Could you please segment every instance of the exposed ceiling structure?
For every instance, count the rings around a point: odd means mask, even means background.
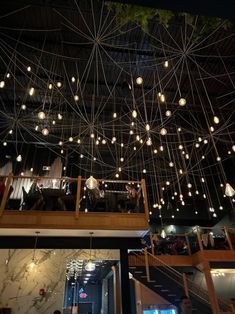
[[[146,180],[152,217],[174,223],[177,219],[208,220],[216,221],[233,208],[233,198],[224,197],[224,188],[228,181],[234,188],[234,156],[235,152],[234,129],[234,87],[235,65],[234,25],[224,30],[223,23],[208,32],[199,32],[204,28],[198,21],[193,28],[187,25],[183,17],[174,17],[168,28],[151,20],[145,33],[136,23],[120,24],[113,11],[109,11],[102,1],[39,1],[3,1],[0,20],[0,113],[1,167],[9,160],[13,161],[15,175],[34,168],[34,174],[43,174],[42,167],[51,163],[57,156],[61,157],[65,168],[63,175],[75,177],[79,175],[86,177],[92,175],[98,179]],[[22,162],[15,160],[21,154]]]

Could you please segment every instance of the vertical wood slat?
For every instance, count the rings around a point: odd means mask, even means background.
[[[5,209],[6,204],[8,200],[9,191],[10,187],[12,184],[13,178],[13,174],[9,174],[7,178],[6,184],[3,196],[0,207],[0,217],[1,217]]]
[[[144,205],[144,209],[147,222],[149,220],[149,216],[148,203],[147,193],[145,179],[143,179],[141,180],[141,184],[143,195]]]

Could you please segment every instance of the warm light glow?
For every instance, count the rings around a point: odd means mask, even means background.
[[[150,146],[152,145],[152,141],[150,137],[149,137],[147,141],[146,142],[147,145]]]
[[[96,267],[95,263],[91,263],[93,262],[90,260],[89,261],[86,265],[85,268],[86,271],[94,271]]]
[[[134,110],[132,112],[132,117],[135,118],[137,117],[137,112],[138,111]]]
[[[88,189],[92,190],[96,188],[98,185],[98,181],[92,176],[91,176],[86,180],[85,185],[86,185]]]
[[[47,128],[43,128],[42,130],[42,134],[45,136],[47,136],[49,134],[49,130]]]
[[[22,104],[21,107],[22,110],[26,110],[26,108],[27,108],[25,104]]]
[[[208,140],[206,139],[202,142],[205,144],[209,143],[208,142]]]
[[[22,156],[20,155],[19,154],[16,158],[17,163],[18,162],[21,162],[22,160]]]
[[[232,149],[235,153],[235,145],[234,146],[233,144]]]
[[[48,86],[49,89],[51,90],[53,87],[54,86],[50,83]]]
[[[160,101],[164,103],[165,101],[165,96],[166,95],[162,94],[160,96]]]
[[[225,190],[225,195],[229,197],[233,197],[235,195],[235,191],[232,186],[228,183],[226,183]]]
[[[29,90],[29,95],[32,96],[34,95],[35,91],[34,87],[31,87]]]
[[[147,172],[146,169],[143,169],[143,173],[146,173]]]
[[[185,106],[186,104],[186,99],[184,98],[180,98],[179,101],[179,105],[181,106]]]
[[[5,86],[5,81],[1,80],[3,81],[0,81],[0,88],[4,88]]]
[[[8,72],[6,76],[8,78],[10,78],[10,73]]]
[[[69,137],[69,142],[73,142],[73,137]]]
[[[113,114],[113,118],[117,118],[117,113],[115,111]]]
[[[71,80],[73,83],[76,81],[75,77],[72,77]]]
[[[168,60],[166,60],[163,65],[166,69],[167,68],[169,67],[169,63]]]
[[[62,83],[59,81],[60,82],[56,82],[58,83],[56,84],[58,88],[62,87]]]
[[[75,101],[79,101],[79,96],[78,95],[74,95],[74,99]]]
[[[58,116],[58,120],[62,120],[63,118],[62,114],[58,113],[57,118]]]
[[[165,113],[166,116],[169,117],[172,115],[171,111],[169,110],[168,109]]]
[[[215,124],[219,124],[220,121],[218,117],[216,115],[215,117],[214,115],[213,120]]]
[[[166,233],[164,229],[162,229],[161,234],[160,234],[163,239],[166,238]]]
[[[172,162],[170,162],[169,165],[170,167],[174,167],[174,163]]]
[[[136,82],[139,86],[140,85],[143,83],[143,78],[139,76],[139,77],[136,78]]]
[[[167,130],[164,128],[163,127],[160,131],[160,133],[163,137],[164,136],[167,134]]]
[[[147,123],[145,127],[146,131],[150,131],[150,125],[148,124]]]
[[[44,112],[42,111],[38,113],[38,118],[41,120],[45,119],[46,116]]]
[[[212,132],[214,132],[214,127],[212,125],[210,128],[211,133]]]
[[[29,65],[27,68],[28,73],[29,72],[31,71],[31,67]]]

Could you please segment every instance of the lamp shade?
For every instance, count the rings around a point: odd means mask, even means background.
[[[93,263],[90,259],[87,264],[85,266],[85,270],[88,271],[94,271],[96,267],[95,263]]]
[[[86,181],[85,183],[87,187],[87,188],[91,190],[96,188],[98,185],[98,181],[92,176],[90,176]]]
[[[225,190],[225,195],[229,197],[233,197],[235,195],[235,191],[232,186],[228,183],[226,183]]]

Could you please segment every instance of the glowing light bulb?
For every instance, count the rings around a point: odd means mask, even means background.
[[[154,154],[157,154],[158,150],[157,152],[157,149],[154,149]]]
[[[178,149],[179,148],[181,150],[183,150],[183,145],[179,145]]]
[[[192,188],[192,184],[190,183],[187,184],[188,188]]]
[[[171,111],[169,110],[168,109],[165,113],[166,116],[169,117],[172,115]]]
[[[77,143],[80,144],[81,142],[81,140],[79,139],[77,139]]]
[[[232,186],[228,183],[226,183],[225,190],[225,195],[229,197],[233,197],[235,195],[235,191]]]
[[[167,68],[169,67],[169,63],[167,59],[166,62],[165,60],[163,65],[166,69]]]
[[[215,124],[219,124],[220,121],[218,117],[216,115],[215,117],[214,115],[213,120]]]
[[[73,142],[73,137],[69,137],[69,142]]]
[[[124,162],[124,158],[122,156],[120,159],[121,162]]]
[[[164,136],[167,134],[167,130],[165,128],[161,128],[160,133],[163,137]]]
[[[221,157],[219,156],[217,156],[216,160],[219,161],[221,161]]]
[[[13,130],[11,128],[9,131],[9,134],[13,134]]]
[[[183,130],[180,128],[178,128],[177,131],[180,132]]]
[[[117,118],[117,113],[115,111],[113,114],[113,118]]]
[[[150,129],[150,125],[148,124],[147,123],[145,127],[146,131],[149,131]]]
[[[49,134],[49,130],[47,128],[43,128],[42,130],[42,134],[45,136],[47,136]]]
[[[146,143],[149,147],[150,146],[152,145],[152,141],[150,137],[149,137]]]
[[[137,142],[138,141],[140,140],[140,136],[138,134],[136,137]]]
[[[166,185],[169,186],[170,185],[170,181],[166,181]]]
[[[35,127],[35,131],[38,131],[39,127],[37,124]]]
[[[164,149],[165,148],[161,145],[159,148],[160,151],[163,151]]]
[[[135,134],[134,133],[133,130],[130,130],[129,133],[131,135]]]
[[[180,98],[179,101],[179,105],[181,106],[185,106],[186,104],[186,99],[184,98]]]
[[[199,142],[198,144],[197,142],[195,145],[196,148],[199,148],[200,146]]]
[[[45,119],[46,116],[44,112],[42,111],[38,113],[38,118],[41,120]]]
[[[25,104],[22,104],[21,107],[22,110],[26,110],[26,108],[27,108]]]
[[[8,72],[6,76],[8,78],[10,78],[10,73]]]
[[[21,154],[17,156],[16,159],[17,162],[21,162],[22,161],[22,157]]]
[[[116,178],[119,178],[119,174],[117,172],[115,175]]]
[[[76,81],[75,77],[72,77],[71,80],[73,83]]]
[[[166,95],[162,94],[160,96],[160,100],[163,104],[165,101],[165,96]]]
[[[95,189],[98,185],[98,181],[92,176],[91,176],[86,180],[85,184],[87,188],[91,190]]]
[[[143,169],[143,173],[146,173],[147,172],[146,169]]]
[[[169,165],[170,167],[174,167],[174,163],[172,162],[170,162]]]
[[[90,135],[91,138],[94,138],[95,136],[94,132],[93,134],[92,132]]]
[[[212,132],[214,132],[214,127],[212,125],[210,128],[211,133]]]
[[[4,88],[5,86],[5,81],[1,80],[3,81],[0,81],[0,88]]]
[[[74,95],[74,99],[75,101],[79,101],[79,96],[78,95]]]
[[[35,91],[34,87],[31,87],[29,90],[29,95],[32,96],[34,95]]]
[[[58,88],[62,87],[62,84],[59,80],[56,85],[57,85]]]
[[[136,82],[139,86],[140,85],[143,83],[143,78],[139,76],[139,77],[136,78]]]
[[[62,120],[63,118],[62,114],[60,113],[59,112],[57,116],[58,120]]]
[[[137,112],[138,111],[134,110],[132,112],[132,117],[135,118],[137,117]]]
[[[235,145],[234,146],[233,144],[232,149],[235,153]]]
[[[56,123],[55,119],[54,121],[53,119],[52,124],[55,125]]]
[[[7,146],[7,142],[4,141],[3,144],[3,146]]]
[[[58,144],[61,146],[63,145],[63,142],[61,141],[60,140]]]
[[[54,86],[50,83],[48,86],[49,89],[51,90],[53,87]]]
[[[106,144],[106,140],[104,138],[102,141],[102,144]]]

